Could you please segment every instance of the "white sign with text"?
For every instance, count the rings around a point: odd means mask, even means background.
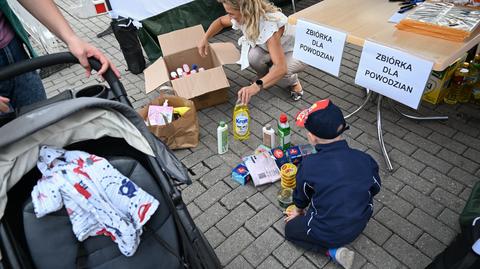
[[[302,20],[298,20],[296,25],[295,44],[293,52],[293,57],[305,63],[324,71],[333,75],[338,76],[346,38],[346,33]]]
[[[363,47],[358,68],[356,74],[355,83],[359,85],[383,95],[417,110],[434,62],[432,62],[418,57],[399,50],[384,46],[367,40]]]

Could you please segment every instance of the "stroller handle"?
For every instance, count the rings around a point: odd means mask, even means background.
[[[35,58],[29,59],[12,64],[0,69],[0,81],[11,78],[15,76],[41,68],[59,64],[71,63],[78,64],[79,62],[75,56],[69,52],[62,52],[60,53],[55,53],[37,57]],[[124,87],[111,69],[110,68],[102,75],[107,82],[116,98],[122,103],[132,107]],[[88,60],[91,68],[97,71],[101,68],[101,63],[96,59],[91,56]]]

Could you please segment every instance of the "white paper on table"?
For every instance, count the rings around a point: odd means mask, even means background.
[[[260,154],[248,156],[243,158],[245,165],[249,171],[255,186],[263,185],[268,183],[272,183],[280,179],[280,171],[277,166],[273,158],[270,153],[265,152]]]

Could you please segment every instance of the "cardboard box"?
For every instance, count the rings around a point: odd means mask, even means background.
[[[238,51],[233,43],[215,43],[209,44],[207,57],[201,57],[198,52],[197,47],[199,41],[205,34],[202,25],[198,25],[157,36],[164,56],[160,58],[144,70],[146,94],[150,92],[167,82],[170,81],[175,92],[178,96],[192,100],[195,104],[197,110],[226,102],[228,98],[228,89],[230,86],[222,65],[227,64],[234,64],[240,57]],[[184,64],[188,64],[190,67],[194,64],[205,69],[205,71],[192,74],[186,77],[170,80],[170,72],[175,70]]]
[[[422,100],[430,103],[435,105],[442,103],[445,95],[450,84],[451,79],[456,69],[459,65],[465,61],[466,57],[465,54],[462,58],[442,71],[432,71],[426,85],[424,93],[422,97]]]

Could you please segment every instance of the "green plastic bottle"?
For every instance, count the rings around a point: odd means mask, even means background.
[[[278,124],[278,129],[280,141],[280,148],[281,146],[283,150],[290,148],[291,144],[291,132],[287,116],[284,112],[280,116]]]

